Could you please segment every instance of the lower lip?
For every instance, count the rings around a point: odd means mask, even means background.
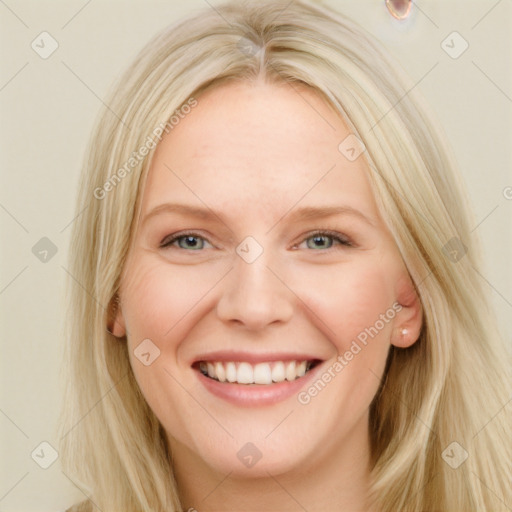
[[[252,384],[237,384],[217,381],[202,374],[199,370],[195,370],[200,381],[210,393],[235,405],[250,407],[268,405],[274,404],[285,400],[291,396],[297,395],[302,388],[310,381],[320,368],[320,363],[303,376],[292,381],[285,381],[268,385]]]

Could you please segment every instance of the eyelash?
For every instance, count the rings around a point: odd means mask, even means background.
[[[339,249],[343,247],[354,247],[354,246],[347,237],[335,231],[325,230],[318,230],[309,234],[303,239],[301,243],[315,237],[324,236],[332,239],[336,242],[338,242],[337,248]],[[207,239],[194,232],[185,232],[183,233],[179,233],[172,235],[168,235],[172,238],[165,237],[160,246],[160,248],[170,248],[174,242],[187,237],[193,237],[207,241]],[[337,250],[335,244],[327,249],[318,249],[318,251]],[[192,249],[190,252],[197,252]],[[179,250],[183,248],[175,247]],[[186,251],[188,249],[182,249]],[[201,250],[197,250],[199,253]]]

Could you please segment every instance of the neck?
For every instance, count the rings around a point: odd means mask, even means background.
[[[268,471],[266,476],[255,478],[241,477],[232,472],[221,474],[205,464],[203,460],[182,444],[173,439],[171,445],[174,462],[174,471],[178,484],[183,510],[195,510],[199,512],[270,511],[293,511],[324,512],[328,510],[340,510],[366,512],[370,510],[367,500],[370,477],[370,455],[367,423],[365,429],[361,424],[344,440],[343,446],[319,448],[319,457],[288,472],[280,474],[272,474]]]

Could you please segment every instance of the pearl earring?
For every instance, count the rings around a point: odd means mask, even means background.
[[[409,332],[407,328],[402,328],[401,330],[401,334],[403,337],[407,336],[407,335]]]

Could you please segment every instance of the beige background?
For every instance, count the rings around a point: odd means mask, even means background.
[[[110,83],[152,35],[188,11],[218,5],[218,0],[139,1],[74,0],[70,1],[1,0],[1,44],[0,97],[2,186],[0,190],[1,265],[0,284],[1,317],[0,460],[0,511],[58,511],[83,496],[60,470],[59,459],[45,471],[30,456],[43,440],[58,447],[55,429],[61,389],[58,376],[62,351],[62,314],[66,259],[79,169],[91,127]],[[481,276],[488,282],[504,336],[511,340],[512,329],[508,320],[512,312],[512,211],[511,138],[512,128],[511,53],[512,3],[506,0],[418,0],[407,22],[397,22],[386,11],[383,0],[332,0],[325,2],[337,6],[375,34],[401,62],[435,110],[460,162],[478,219],[473,234],[482,238],[488,263]],[[42,59],[31,47],[32,42],[43,31],[49,32],[60,46],[48,59]],[[440,45],[455,30],[469,43],[469,47],[458,59],[452,59]],[[45,263],[36,258],[31,249],[43,237],[48,237],[59,251]]]

